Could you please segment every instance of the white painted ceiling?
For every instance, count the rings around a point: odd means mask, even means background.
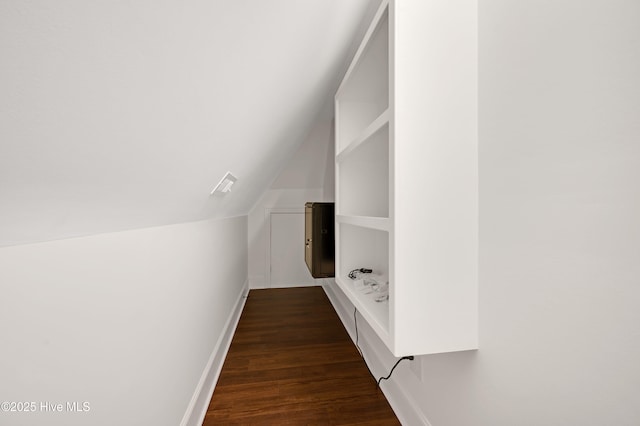
[[[367,20],[377,6],[378,0],[168,0],[96,1],[74,0],[0,1],[0,242],[3,246],[122,230],[246,214],[308,133],[322,106],[331,99]],[[227,170],[239,177],[232,192],[222,197],[208,195]]]

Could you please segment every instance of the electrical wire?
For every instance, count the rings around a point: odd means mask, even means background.
[[[375,376],[369,367],[367,363],[363,353],[359,345],[359,337],[357,321],[357,306],[354,310],[354,320],[356,340],[355,341],[356,347],[362,358],[368,370],[371,375],[375,380]],[[397,366],[401,361],[406,359],[409,360],[414,360],[414,356],[405,356],[400,358],[391,369],[389,373],[386,377],[380,377],[377,381],[377,387],[379,388],[382,380],[388,380]]]
[[[354,322],[355,326],[356,342],[356,347],[361,356],[362,359],[365,365],[371,376],[375,379],[375,376],[369,367],[367,363],[363,353],[358,343],[359,337],[358,333],[357,318],[357,308],[358,307],[354,308]]]
[[[380,387],[380,384],[382,380],[388,380],[397,366],[400,362],[406,359],[409,360],[413,360],[415,356],[404,356],[398,360],[392,368],[389,373],[386,377],[380,377],[378,381],[377,382],[377,386]]]
[[[356,342],[355,340],[356,347],[360,354],[363,359],[364,359],[364,356],[362,351],[360,348],[358,343],[359,339],[357,321],[357,315],[356,317],[357,312],[357,308],[354,308],[354,320],[355,328]]]
[[[358,268],[349,272],[348,277],[353,280],[357,279],[358,278],[360,274],[368,274],[373,272],[372,269],[368,268]]]

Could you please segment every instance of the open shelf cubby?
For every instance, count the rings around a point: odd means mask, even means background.
[[[338,232],[340,245],[338,250],[340,254],[337,263],[337,281],[360,312],[381,336],[389,334],[389,302],[376,302],[375,297],[379,294],[365,292],[356,288],[353,280],[348,277],[350,271],[361,268],[373,269],[373,273],[389,277],[389,236],[388,232],[343,223],[339,225]]]
[[[389,57],[388,14],[384,14],[376,26],[370,34],[369,42],[361,47],[356,55],[357,59],[348,70],[343,83],[338,90],[339,98],[336,105],[337,123],[339,139],[338,152],[349,145],[365,128],[389,107]]]
[[[338,183],[337,188],[339,195],[338,214],[352,216],[389,217],[389,127],[387,123],[345,156],[341,156],[337,166]]]

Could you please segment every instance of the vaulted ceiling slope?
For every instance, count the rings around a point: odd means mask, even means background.
[[[1,246],[246,214],[308,132],[323,104],[333,95],[355,46],[354,42],[379,0],[179,0],[89,1],[7,0],[0,2],[0,239]],[[222,197],[208,195],[228,169],[239,178],[232,192]]]

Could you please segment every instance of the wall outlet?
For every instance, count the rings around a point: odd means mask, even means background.
[[[419,356],[415,356],[413,361],[410,362],[410,367],[415,376],[422,382],[423,380],[423,371],[422,358],[424,357]]]

